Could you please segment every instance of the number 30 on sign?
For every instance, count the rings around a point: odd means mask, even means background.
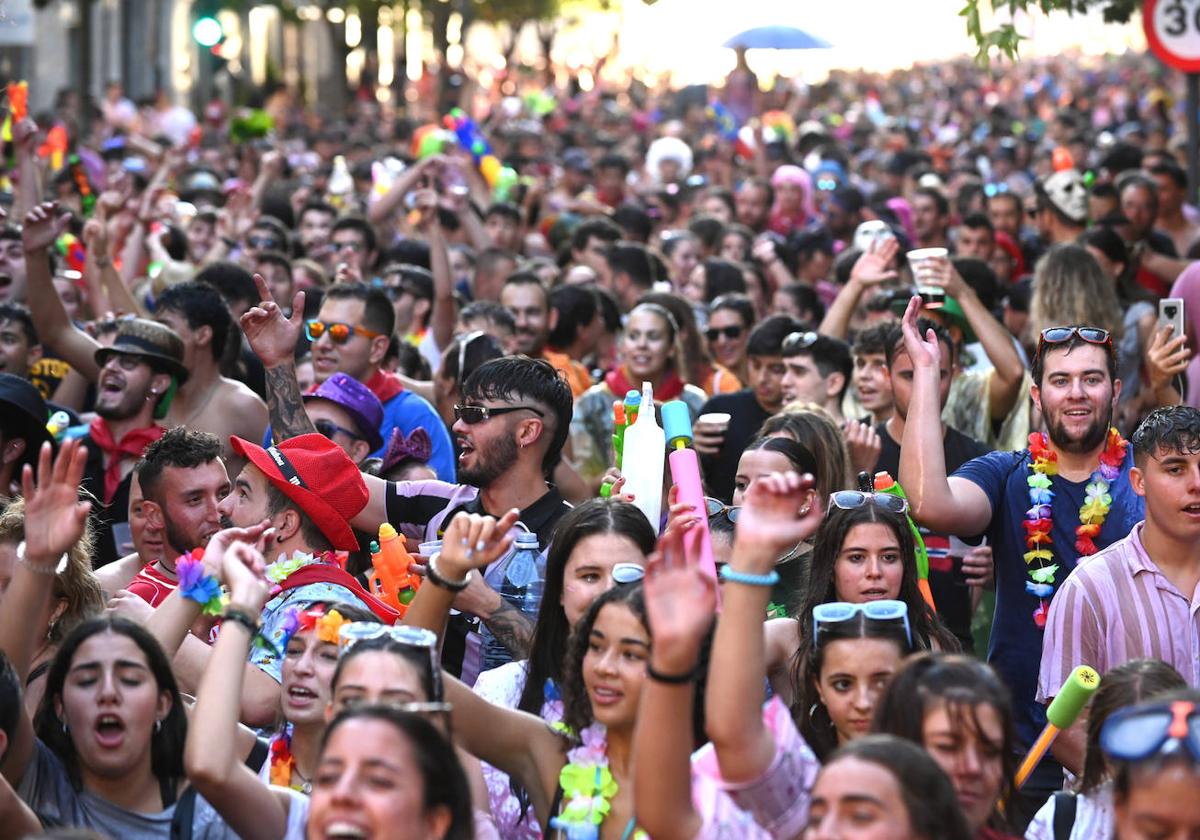
[[[1149,46],[1155,55],[1168,66],[1186,73],[1200,73],[1200,0],[1146,0],[1143,10],[1143,25]]]

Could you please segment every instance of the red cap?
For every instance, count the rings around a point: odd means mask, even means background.
[[[231,445],[234,451],[247,459],[265,474],[269,481],[299,507],[329,540],[335,550],[356,551],[359,547],[349,521],[366,507],[369,495],[359,470],[341,448],[321,434],[306,434],[291,438],[267,449],[235,436],[231,436]]]

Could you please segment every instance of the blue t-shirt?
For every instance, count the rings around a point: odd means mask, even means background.
[[[1027,571],[1024,521],[1026,512],[1031,506],[1029,498],[1030,451],[996,451],[964,463],[953,475],[972,481],[982,489],[991,503],[992,517],[985,534],[960,536],[986,536],[993,552],[996,584],[996,603],[988,659],[1012,691],[1017,735],[1026,746],[1032,743],[1045,725],[1045,707],[1035,699],[1042,646],[1043,631],[1036,626],[1032,616],[1040,600],[1026,591]],[[1052,534],[1054,561],[1059,566],[1055,583],[1062,583],[1076,565],[1075,532],[1088,481],[1072,482],[1053,475]],[[1132,447],[1128,448],[1119,478],[1109,486],[1113,502],[1095,543],[1100,550],[1125,537],[1144,516],[1144,499],[1134,493],[1127,478],[1133,463]]]
[[[384,418],[381,429],[385,445],[370,455],[377,457],[382,457],[393,428],[399,428],[403,434],[407,435],[417,428],[424,428],[429,435],[432,443],[429,465],[435,472],[439,480],[454,483],[456,474],[456,462],[454,450],[449,433],[441,417],[430,403],[419,395],[409,391],[402,391],[384,404]]]

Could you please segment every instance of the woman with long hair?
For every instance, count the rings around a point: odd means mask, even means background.
[[[174,824],[190,819],[191,825],[174,827],[201,838],[236,838],[209,804],[187,789],[182,757],[188,723],[170,662],[153,637],[139,625],[116,615],[85,620],[64,637],[47,674],[43,699],[34,720],[21,708],[15,736],[3,759],[3,774],[44,823],[92,828],[109,836],[171,837]],[[36,485],[28,465],[23,476],[23,495],[26,501],[25,548],[0,605],[0,648],[9,656],[19,680],[26,678],[36,645],[38,628],[53,589],[53,574],[62,556],[82,537],[91,504],[77,500],[87,453],[79,441],[67,441],[52,462],[49,443],[39,453]]]
[[[875,714],[874,731],[901,737],[925,748],[951,780],[972,833],[977,840],[1003,840],[1008,824],[999,804],[1013,801],[1017,757],[1012,705],[1008,689],[988,665],[967,656],[928,652],[910,659],[894,676]]]
[[[553,725],[562,720],[561,686],[569,636],[595,598],[616,586],[622,570],[639,577],[646,558],[654,549],[656,534],[638,508],[617,499],[594,499],[581,504],[562,518],[547,556],[542,600],[530,644],[530,658],[481,673],[473,690],[489,702],[538,716]],[[509,776],[486,764],[483,773],[488,786],[491,810],[501,834],[506,838],[539,837],[541,833],[535,814],[530,814],[510,788]]]
[[[52,593],[43,615],[39,617],[36,632],[40,643],[33,655],[25,682],[23,700],[29,713],[34,714],[39,706],[44,687],[44,679],[58,646],[70,631],[84,620],[100,613],[104,608],[104,599],[100,583],[91,566],[93,536],[89,521],[82,535],[66,553],[66,564],[55,570]],[[25,536],[25,499],[15,498],[0,512],[0,566],[6,556],[17,562],[17,551]],[[9,570],[3,581],[11,580],[13,570]],[[5,586],[0,585],[0,598],[4,595]]]
[[[714,362],[706,343],[701,329],[699,316],[707,313],[700,312],[681,295],[669,292],[648,292],[639,299],[639,303],[656,303],[671,313],[679,326],[680,356],[679,371],[686,380],[709,396],[721,393],[731,393],[742,389],[742,382],[733,372]]]
[[[709,308],[708,325],[704,333],[706,341],[712,357],[717,364],[729,371],[742,382],[749,382],[747,350],[749,335],[757,320],[754,304],[747,295],[733,293],[719,296],[713,300]]]
[[[1114,768],[1104,753],[1101,744],[1103,726],[1110,716],[1121,709],[1154,699],[1166,693],[1186,689],[1187,683],[1174,668],[1159,660],[1140,659],[1127,662],[1106,672],[1088,707],[1086,727],[1086,748],[1083,772],[1073,789],[1055,793],[1036,814],[1025,832],[1026,840],[1059,840],[1055,827],[1063,819],[1059,811],[1060,806],[1066,810],[1068,798],[1073,800],[1073,819],[1070,823],[1069,840],[1086,840],[1099,837],[1111,837],[1113,830],[1113,800],[1112,777]]]
[[[805,445],[818,459],[818,468],[814,474],[817,481],[815,488],[818,499],[828,499],[833,492],[853,488],[855,483],[850,457],[844,435],[828,412],[818,406],[813,405],[804,407],[786,406],[785,410],[767,419],[760,430],[762,436],[788,438]]]
[[[1042,330],[1048,327],[1062,325],[1086,325],[1109,330],[1115,344],[1119,343],[1123,334],[1122,309],[1113,280],[1107,275],[1097,260],[1084,246],[1072,244],[1058,244],[1052,246],[1036,263],[1026,336],[1022,337],[1031,358]]]
[[[604,475],[612,465],[613,403],[624,398],[629,390],[641,391],[642,382],[651,382],[656,403],[679,399],[686,403],[694,421],[707,397],[701,389],[685,381],[686,368],[680,343],[681,327],[675,315],[660,303],[641,302],[631,310],[621,340],[621,363],[606,373],[603,381],[590,388],[576,400],[571,423],[570,440],[572,459],[579,474],[595,493]]]

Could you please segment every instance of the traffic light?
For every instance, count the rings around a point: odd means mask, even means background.
[[[199,46],[210,49],[221,43],[225,36],[221,24],[215,17],[206,15],[198,18],[192,28],[192,34],[194,39]]]

